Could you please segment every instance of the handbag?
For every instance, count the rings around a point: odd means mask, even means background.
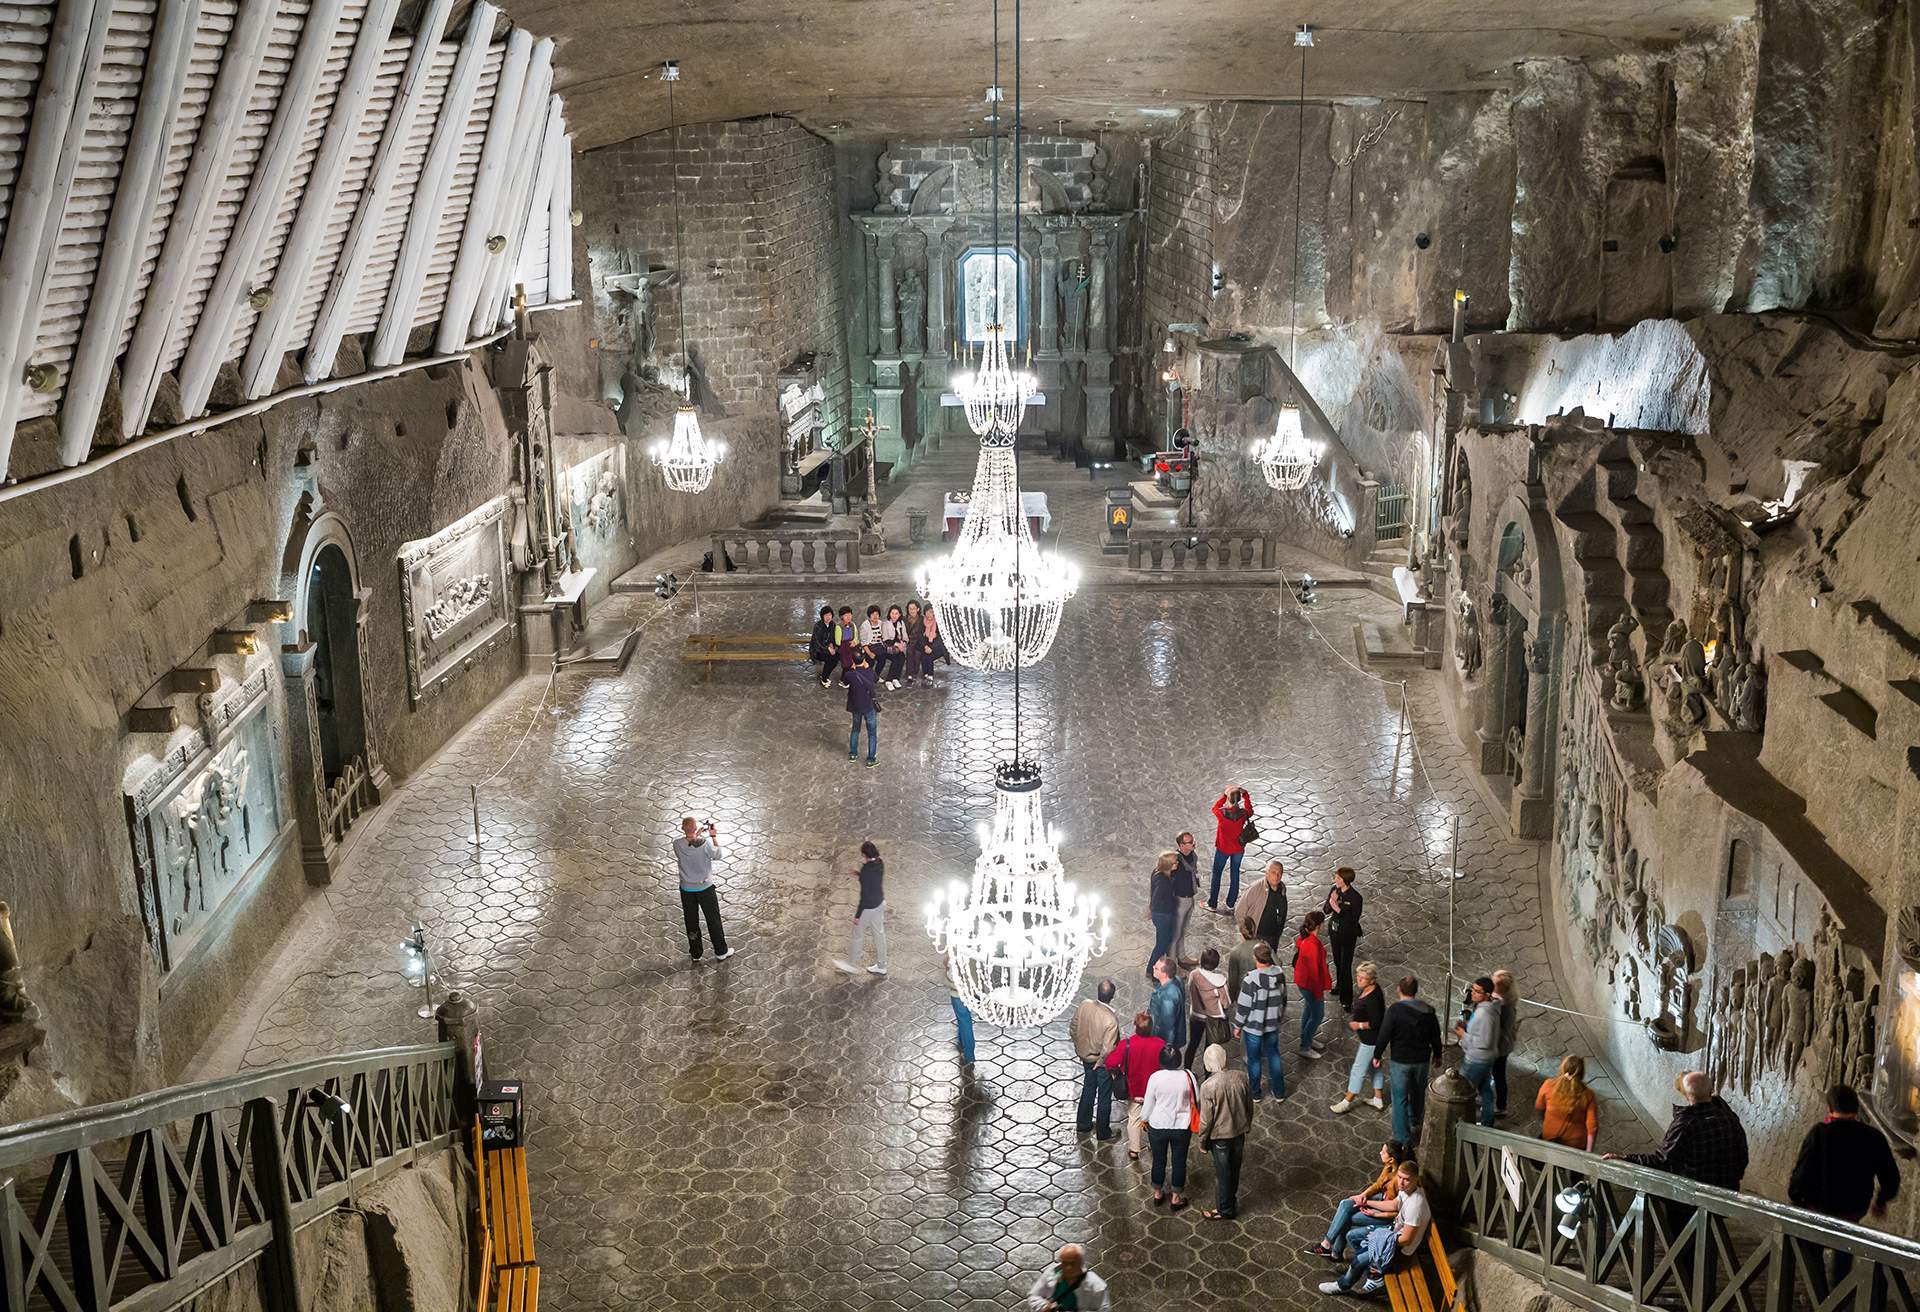
[[[1244,824],[1241,831],[1240,840],[1243,848],[1249,846],[1258,840],[1261,835],[1254,818],[1249,817]]]
[[[1198,1103],[1198,1088],[1190,1071],[1185,1075],[1189,1082],[1192,1097],[1189,1128],[1190,1133],[1198,1133],[1201,1126],[1201,1115]]]

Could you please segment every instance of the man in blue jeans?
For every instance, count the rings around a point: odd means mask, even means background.
[[[1496,1093],[1493,1082],[1493,1067],[1498,1057],[1502,1002],[1496,995],[1491,977],[1480,977],[1469,988],[1469,1012],[1463,1021],[1455,1025],[1454,1032],[1462,1041],[1462,1061],[1459,1071],[1460,1077],[1479,1091],[1480,1102],[1479,1125],[1493,1126],[1495,1118]]]
[[[1272,948],[1261,942],[1254,950],[1255,969],[1244,978],[1236,1006],[1234,1034],[1245,1043],[1252,1102],[1260,1102],[1263,1067],[1278,1099],[1284,1100],[1287,1095],[1280,1048],[1287,1001],[1284,975],[1274,963]]]
[[[1096,998],[1082,1000],[1070,1021],[1069,1038],[1083,1067],[1083,1080],[1076,1125],[1079,1134],[1094,1130],[1102,1143],[1114,1136],[1111,1127],[1112,1090],[1105,1059],[1121,1038],[1119,1018],[1111,1005],[1118,988],[1114,979],[1105,979],[1098,984]]]
[[[874,696],[876,678],[869,649],[862,646],[854,649],[851,664],[844,674],[848,684],[847,707],[852,717],[849,745],[849,760],[857,760],[862,722],[866,725],[868,744],[867,767],[877,766],[877,708]]]
[[[1410,974],[1398,982],[1398,999],[1387,1009],[1377,1037],[1374,1064],[1378,1068],[1384,1063],[1392,1097],[1392,1138],[1413,1147],[1420,1135],[1429,1070],[1441,1047],[1441,1034],[1436,1014],[1430,1005],[1417,998],[1418,980]]]

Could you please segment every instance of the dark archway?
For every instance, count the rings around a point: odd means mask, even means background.
[[[366,744],[365,713],[357,621],[358,608],[351,568],[338,544],[328,542],[316,555],[310,569],[303,629],[314,650],[313,675],[314,702],[319,729],[318,739],[325,786],[332,787],[352,763],[364,759]]]

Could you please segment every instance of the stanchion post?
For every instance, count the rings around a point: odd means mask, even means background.
[[[1446,995],[1446,1005],[1451,1008],[1456,984],[1455,937],[1455,888],[1460,877],[1458,867],[1458,842],[1459,818],[1457,814],[1453,818],[1450,860],[1448,874],[1448,983]]]
[[[482,833],[477,798],[477,785],[470,785],[470,795],[473,826],[473,832],[468,841],[470,845],[477,848],[483,846],[486,842],[486,836]]]

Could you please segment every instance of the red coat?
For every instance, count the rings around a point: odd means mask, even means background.
[[[1254,814],[1250,796],[1246,796],[1242,806],[1234,809],[1244,813],[1236,817],[1229,817],[1226,813],[1226,797],[1224,793],[1211,808],[1217,820],[1215,843],[1216,850],[1231,856],[1245,852],[1241,836],[1246,823]]]
[[[1294,984],[1303,992],[1318,997],[1322,996],[1332,988],[1333,984],[1325,948],[1316,934],[1295,938],[1296,958],[1293,971]]]
[[[1151,1076],[1160,1069],[1160,1057],[1165,1041],[1158,1037],[1132,1034],[1115,1046],[1105,1059],[1105,1067],[1117,1073],[1124,1071],[1126,1083],[1124,1091],[1116,1091],[1116,1096],[1135,1101],[1144,1098],[1147,1083]]]

